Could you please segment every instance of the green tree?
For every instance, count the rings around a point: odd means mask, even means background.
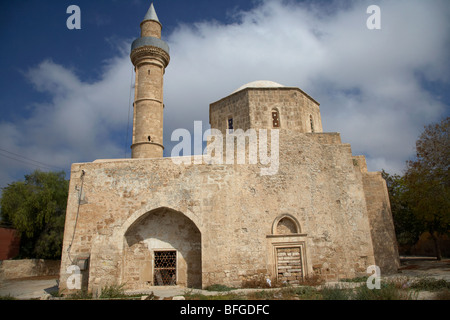
[[[441,251],[439,246],[438,237],[443,234],[449,234],[450,230],[450,163],[450,138],[449,134],[450,119],[448,116],[439,123],[427,125],[416,143],[416,160],[407,162],[407,169],[405,173],[405,196],[416,218],[421,221],[426,231],[430,233],[435,245],[435,249],[438,260],[442,258]]]
[[[398,174],[391,175],[383,170],[382,171],[382,175],[386,182],[388,190],[396,237],[399,245],[404,246],[411,246],[417,243],[421,234],[425,231],[423,224],[415,215],[411,207],[409,200],[406,196],[406,192],[407,188],[404,176],[396,175]]]
[[[0,214],[2,221],[12,224],[21,234],[21,244],[19,256],[22,258],[32,258],[55,259],[60,258],[61,253],[68,193],[68,182],[65,178],[65,172],[43,172],[38,170],[30,174],[25,176],[25,181],[19,181],[8,185],[3,191],[2,197],[0,201]]]

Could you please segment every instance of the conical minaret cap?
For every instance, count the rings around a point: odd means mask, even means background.
[[[148,11],[143,20],[140,24],[141,30],[141,37],[132,42],[131,49],[131,59],[134,65],[142,57],[141,53],[148,49],[149,51],[152,47],[160,48],[163,52],[159,54],[162,55],[161,59],[163,60],[165,67],[168,65],[170,59],[169,48],[168,44],[165,41],[161,40],[161,29],[162,27],[157,15],[152,2]],[[155,54],[154,52],[151,54]]]
[[[148,20],[152,20],[155,21],[160,22],[157,15],[155,10],[154,7],[153,3],[151,3],[151,5],[143,20],[144,21]]]

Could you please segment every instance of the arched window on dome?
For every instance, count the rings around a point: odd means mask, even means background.
[[[279,128],[280,126],[280,120],[279,111],[276,109],[272,109],[271,114],[272,112],[272,127],[275,128]]]

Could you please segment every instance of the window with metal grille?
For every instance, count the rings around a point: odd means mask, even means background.
[[[154,251],[154,285],[159,286],[176,285],[176,251]]]
[[[314,129],[313,118],[311,114],[310,116],[310,120],[311,132],[314,133]]]
[[[278,111],[274,110],[272,112],[273,127],[276,128],[280,126],[279,119],[279,115]]]
[[[228,127],[229,133],[233,133],[233,118],[229,118],[228,121]]]

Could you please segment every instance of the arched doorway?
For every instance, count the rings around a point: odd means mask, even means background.
[[[180,212],[167,208],[159,208],[146,213],[136,220],[125,232],[123,280],[129,289],[141,289],[153,286],[159,286],[178,285],[195,288],[201,288],[201,279],[202,275],[201,264],[201,234],[198,228],[190,219]]]

